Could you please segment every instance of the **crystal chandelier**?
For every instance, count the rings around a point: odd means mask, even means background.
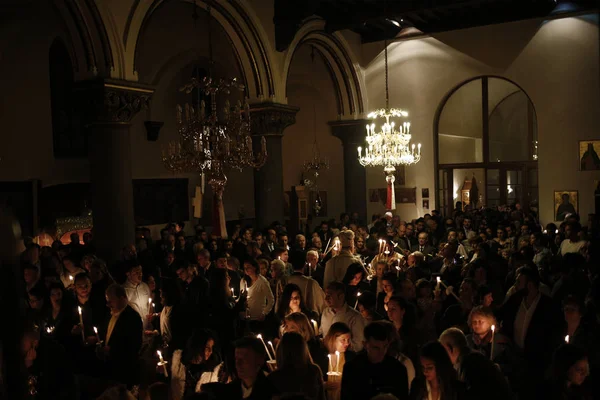
[[[207,9],[208,13],[209,75],[201,78],[198,74],[179,90],[189,95],[195,90],[198,96],[196,106],[185,103],[183,107],[177,104],[176,119],[178,138],[162,148],[162,160],[165,167],[172,172],[195,172],[206,175],[215,195],[215,208],[213,216],[220,220],[213,222],[213,234],[226,237],[224,214],[222,206],[222,195],[227,182],[227,172],[232,169],[242,170],[247,167],[260,168],[265,164],[267,158],[266,141],[262,136],[259,152],[254,153],[251,132],[250,110],[247,101],[243,104],[238,100],[233,108],[227,99],[220,110],[217,104],[217,95],[228,96],[232,90],[244,91],[245,87],[237,82],[236,78],[212,79],[213,56],[210,5]],[[206,101],[202,99],[202,95],[208,97],[209,105],[207,110]],[[198,17],[195,7],[193,16],[195,22]]]
[[[408,117],[408,112],[403,110],[389,107],[388,62],[387,39],[384,45],[385,69],[385,108],[369,113],[367,117],[373,120],[380,118],[386,120],[379,128],[373,123],[366,126],[367,133],[366,140],[367,144],[364,153],[362,147],[358,147],[358,158],[361,166],[383,166],[388,186],[387,209],[395,209],[395,203],[393,185],[395,179],[394,174],[397,166],[415,164],[421,160],[421,144],[411,144],[410,122],[404,122],[397,124],[391,119]]]

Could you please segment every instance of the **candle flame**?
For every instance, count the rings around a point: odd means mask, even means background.
[[[495,325],[492,325],[491,328],[492,332],[495,332],[495,327],[496,329]]]
[[[94,326],[93,329],[96,334],[98,334],[98,330],[97,327]]]
[[[400,268],[399,265],[398,267],[397,265],[396,268],[399,272]]]
[[[565,338],[565,343],[567,343],[568,345],[569,341],[569,335],[566,335]]]
[[[340,353],[341,352],[337,351],[335,353],[338,358],[340,354]]]
[[[357,292],[357,297],[359,297],[363,294],[361,292]]]
[[[441,277],[437,276],[436,279],[439,284],[441,281]]]
[[[148,300],[149,305],[150,304],[152,303],[152,299],[150,297]]]
[[[311,319],[311,322],[316,324],[316,321],[313,319]]]
[[[262,336],[263,335],[259,334],[256,336],[257,338],[262,340]]]
[[[73,281],[73,279],[74,279],[72,275],[69,275],[69,280]]]
[[[268,344],[272,346],[273,345],[272,341],[268,341]]]
[[[79,305],[78,307],[78,312],[81,316],[82,313],[82,309]]]

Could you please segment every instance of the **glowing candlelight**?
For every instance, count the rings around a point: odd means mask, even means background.
[[[163,368],[163,369],[165,377],[168,377],[168,371],[166,367],[167,361],[164,360],[162,354],[160,350],[157,350],[157,353],[159,357],[160,362],[156,365],[164,367]]]
[[[492,325],[491,328],[492,334],[491,343],[490,360],[493,360],[495,336],[495,325]]]
[[[396,267],[397,271],[397,278],[399,278],[400,272],[400,266],[397,265]]]
[[[436,277],[437,283],[436,289],[438,290],[440,289],[441,281],[441,277],[439,276]]]
[[[85,342],[85,336],[83,320],[82,315],[82,308],[79,306],[78,305],[78,310],[80,323],[81,329],[81,333],[83,341]]]
[[[316,321],[313,319],[311,319],[311,323],[312,322],[315,334],[315,336],[318,336],[318,326],[317,321]]]
[[[568,344],[569,344],[569,335],[566,335],[565,338],[565,343]]]
[[[276,356],[276,352],[272,342],[270,341],[268,341],[268,343],[272,351],[274,356]]]
[[[164,363],[164,360],[162,354],[160,350],[157,350],[157,353],[159,357],[160,361],[160,363]]]
[[[339,368],[340,356],[340,352],[338,351],[335,352],[336,356],[336,368],[334,372],[339,373]]]
[[[261,334],[258,334],[256,337],[261,340],[262,343],[266,351],[267,355],[268,356],[270,361],[273,361],[273,357],[272,359],[271,355]]]
[[[333,366],[331,358],[331,354],[328,354],[329,366],[329,373],[334,372],[333,370]]]
[[[357,296],[356,301],[354,307],[355,311],[357,309],[358,303],[358,299],[361,295],[362,293],[359,291],[356,296]]]

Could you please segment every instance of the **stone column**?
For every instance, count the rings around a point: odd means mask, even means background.
[[[284,213],[284,195],[283,178],[282,141],[284,129],[295,123],[295,116],[299,109],[295,107],[276,103],[260,103],[251,106],[252,129],[253,136],[265,136],[268,156],[265,165],[254,173],[255,213],[257,227],[264,228],[274,221],[283,223]]]
[[[93,230],[93,239],[99,256],[109,262],[119,259],[122,246],[134,243],[135,233],[131,163],[130,121],[141,109],[146,107],[154,90],[148,87],[130,82],[109,80],[84,81],[76,87],[76,95],[88,130],[89,142],[90,179],[92,190]]]
[[[336,121],[329,122],[331,129],[333,135],[341,140],[343,145],[344,165],[345,208],[347,213],[357,212],[361,221],[367,223],[367,200],[366,169],[359,164],[357,148],[360,146],[365,147],[366,126],[369,121],[362,119],[360,120]]]

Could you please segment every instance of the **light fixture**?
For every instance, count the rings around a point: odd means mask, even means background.
[[[400,27],[400,23],[397,21],[393,19],[388,19],[388,21],[397,27]]]
[[[395,209],[394,180],[395,166],[410,165],[420,162],[421,154],[421,144],[411,144],[410,123],[408,121],[397,124],[391,119],[408,118],[408,112],[403,110],[389,107],[388,61],[387,38],[384,43],[385,71],[385,108],[369,113],[367,117],[373,120],[380,118],[386,120],[379,128],[373,123],[366,125],[367,134],[366,139],[367,144],[364,153],[362,147],[358,147],[358,158],[361,165],[366,167],[377,166],[383,166],[386,174],[387,190],[386,208],[390,210]]]
[[[162,161],[166,168],[174,172],[197,172],[207,176],[214,193],[214,213],[213,236],[227,237],[222,199],[224,189],[227,182],[227,172],[231,169],[242,170],[247,167],[261,168],[266,161],[267,155],[265,138],[261,137],[261,145],[258,154],[254,154],[251,132],[249,104],[245,101],[243,107],[239,100],[233,108],[227,99],[220,110],[217,104],[217,94],[221,98],[230,94],[232,90],[243,91],[245,87],[234,78],[213,79],[212,72],[214,63],[213,56],[211,20],[211,10],[210,5],[207,9],[208,15],[209,68],[208,75],[201,78],[199,73],[179,90],[188,94],[197,91],[197,104],[178,105],[176,119],[179,137],[162,148]],[[192,17],[197,20],[196,5]],[[207,96],[208,104],[202,99],[202,95]]]

